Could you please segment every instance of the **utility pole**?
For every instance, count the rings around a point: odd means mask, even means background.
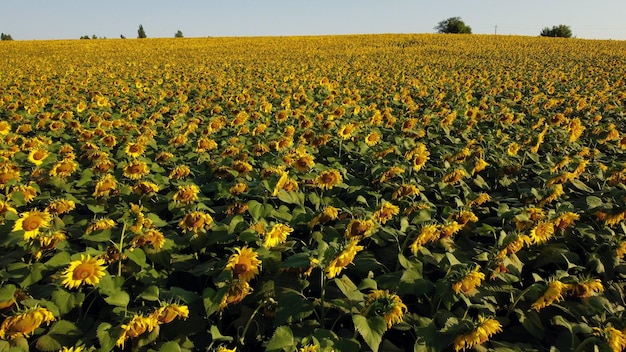
[[[493,34],[497,35],[497,27],[498,27],[496,23],[495,28],[495,33]]]

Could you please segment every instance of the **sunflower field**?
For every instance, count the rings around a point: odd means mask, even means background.
[[[626,42],[474,35],[398,35],[40,41],[0,42],[0,351],[487,351],[623,351],[626,347],[626,80]]]

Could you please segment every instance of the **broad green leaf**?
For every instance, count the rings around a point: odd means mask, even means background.
[[[129,294],[124,291],[118,291],[103,299],[107,302],[107,303],[115,306],[122,307],[127,307],[130,301],[130,297]]]
[[[7,302],[13,299],[16,291],[16,286],[15,286],[11,284],[8,284],[1,287],[0,288],[0,302]]]
[[[223,336],[216,325],[211,325],[210,330],[210,332],[212,340],[217,341],[221,341],[230,342],[234,339],[233,338],[232,336]]]
[[[363,295],[358,289],[354,283],[345,275],[340,278],[335,278],[334,281],[337,286],[344,295],[348,298],[353,301],[359,301],[357,302],[363,301]]]
[[[63,346],[55,339],[52,336],[48,335],[43,335],[38,338],[36,342],[36,346],[38,350],[47,352],[50,351],[56,351],[60,350]]]
[[[266,351],[271,351],[290,350],[294,349],[296,344],[292,330],[286,326],[279,326],[275,331],[268,343],[266,347]]]
[[[157,286],[151,285],[153,286],[148,286],[143,292],[138,295],[138,298],[141,298],[148,301],[158,301],[159,299],[159,289]]]
[[[49,269],[53,269],[64,266],[69,265],[70,261],[70,253],[68,252],[62,251],[64,252],[59,252],[57,253],[45,263],[46,267]]]
[[[146,262],[146,255],[144,251],[140,248],[132,248],[134,249],[125,251],[125,253],[128,258],[129,259],[140,267],[143,268],[147,267],[148,265]]]
[[[587,196],[586,198],[586,202],[589,209],[589,210],[597,208],[603,205],[604,203],[601,198],[594,196]]]
[[[170,341],[165,343],[159,348],[159,352],[180,352],[182,351],[178,343],[177,343],[173,341]]]
[[[312,314],[314,310],[313,302],[310,301],[295,292],[288,292],[279,297],[274,323],[275,326],[279,326],[288,323],[299,322]]]
[[[81,306],[85,298],[85,294],[81,292],[69,292],[59,288],[52,293],[52,300],[59,308],[60,313],[63,315],[69,313],[72,309],[77,308]]]
[[[355,327],[366,343],[373,351],[373,352],[377,352],[383,336],[387,328],[387,324],[383,317],[378,316],[370,317],[369,319],[361,315],[353,315],[352,319]]]
[[[592,193],[595,191],[581,181],[577,179],[573,179],[570,181],[573,186],[582,191],[589,192],[587,193]]]
[[[113,331],[111,323],[103,322],[98,327],[96,333],[100,346],[100,351],[105,352],[109,352],[113,350],[117,340],[118,336],[110,336]]]

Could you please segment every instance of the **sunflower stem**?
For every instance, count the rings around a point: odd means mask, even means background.
[[[259,304],[255,310],[253,312],[248,320],[240,337],[239,338],[239,342],[242,346],[245,345],[245,337],[250,325],[253,320],[253,319],[263,305],[261,304]]]
[[[124,222],[121,235],[120,242],[118,248],[118,252],[120,253],[120,257],[118,261],[118,271],[117,275],[120,276],[122,275],[122,252],[126,227],[126,222]]]
[[[325,321],[325,307],[324,309],[325,301],[325,288],[327,281],[326,283],[324,272],[320,272],[320,282],[321,288],[320,299],[321,307],[320,305],[321,326],[324,327]]]

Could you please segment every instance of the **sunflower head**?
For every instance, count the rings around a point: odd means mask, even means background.
[[[363,311],[366,316],[382,316],[385,320],[387,324],[387,328],[391,328],[394,324],[401,322],[403,319],[403,315],[407,310],[407,308],[398,295],[390,293],[388,290],[373,290],[367,297]]]
[[[39,307],[35,307],[21,313],[6,318],[0,326],[0,339],[12,339],[16,337],[28,337],[38,328],[43,324],[48,324],[56,319],[55,318],[52,312],[45,308]]]
[[[106,276],[106,269],[104,259],[93,258],[89,255],[86,256],[82,255],[80,259],[71,262],[62,275],[63,279],[62,284],[66,287],[71,289],[73,288],[77,288],[84,284],[94,286],[98,284],[102,277]]]
[[[327,170],[322,172],[315,178],[315,184],[319,187],[323,189],[331,189],[337,186],[343,182],[343,178],[339,171],[335,170]]]
[[[24,240],[29,241],[37,237],[41,230],[49,227],[52,218],[50,214],[46,211],[39,211],[35,209],[31,211],[23,213],[20,213],[20,217],[16,221],[13,227],[12,231],[24,230]]]
[[[229,258],[225,269],[232,271],[234,277],[235,277],[241,281],[249,282],[255,276],[259,274],[259,269],[262,262],[258,257],[258,253],[252,249],[245,246],[241,248],[235,248],[236,253],[232,254]]]

